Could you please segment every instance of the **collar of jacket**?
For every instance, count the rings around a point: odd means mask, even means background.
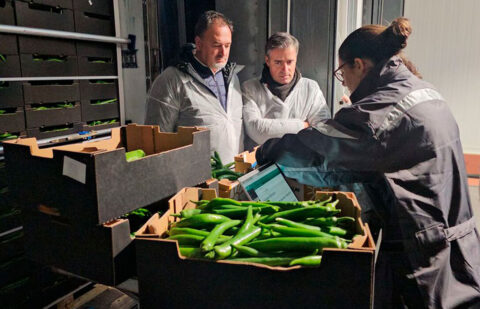
[[[350,99],[353,105],[367,96],[373,93],[380,87],[385,86],[390,83],[394,80],[396,75],[401,72],[408,70],[403,64],[403,62],[400,57],[394,56],[389,59],[380,62],[370,70],[370,71],[360,83],[356,90],[351,94]]]
[[[197,61],[193,55],[193,51],[195,48],[195,44],[189,43],[182,47],[182,52],[181,52],[179,60],[176,65],[176,68],[185,73],[190,75],[202,83],[205,81],[199,79],[206,75],[213,75],[210,69],[204,66]],[[232,62],[228,62],[222,70],[223,75],[227,85],[230,83],[234,75],[237,71],[235,69],[236,63]],[[191,69],[198,74],[192,74]]]

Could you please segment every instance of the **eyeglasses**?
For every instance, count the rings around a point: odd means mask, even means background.
[[[342,71],[341,70],[344,65],[348,63],[346,62],[345,62],[335,70],[334,73],[333,73],[336,78],[342,83],[344,82],[344,72]]]

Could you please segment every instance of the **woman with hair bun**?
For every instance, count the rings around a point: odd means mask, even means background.
[[[382,228],[382,238],[375,273],[375,308],[395,308],[405,306],[412,308],[480,308],[480,237],[474,221],[469,194],[463,154],[457,124],[445,101],[432,85],[422,80],[412,63],[405,59],[402,53],[412,29],[407,18],[397,18],[390,26],[370,25],[357,29],[346,38],[339,50],[339,66],[334,75],[351,91],[351,105],[343,108],[331,119],[295,134],[288,134],[280,139],[270,139],[256,151],[257,163],[276,162],[286,175],[302,183],[319,187],[328,187],[361,182],[372,202],[374,215],[367,218],[369,225]]]

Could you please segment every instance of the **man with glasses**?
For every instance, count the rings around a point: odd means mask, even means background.
[[[330,119],[330,113],[324,97],[317,83],[313,80],[302,77],[296,66],[299,44],[298,40],[288,33],[279,32],[272,35],[267,41],[265,49],[265,63],[261,78],[254,78],[244,82],[242,86],[243,98],[243,113],[245,129],[248,136],[245,142],[245,147],[250,149],[257,145],[262,144],[270,138],[280,137],[288,133],[295,133],[309,126],[313,126],[325,119]]]

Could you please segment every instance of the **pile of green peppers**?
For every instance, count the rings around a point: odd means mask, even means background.
[[[211,156],[211,160],[212,178],[215,178],[219,180],[224,179],[232,180],[236,180],[240,177],[244,175],[243,174],[238,172],[233,171],[231,168],[235,163],[233,162],[223,165],[223,163],[219,156],[218,152],[215,151],[213,156]]]
[[[182,219],[170,225],[167,239],[178,241],[181,254],[186,257],[192,258],[236,261],[241,262],[257,263],[273,266],[291,266],[295,265],[310,266],[320,266],[322,248],[346,248],[353,235],[350,231],[355,219],[351,217],[336,217],[340,210],[335,207],[340,200],[334,200],[331,196],[327,199],[322,201],[292,202],[255,202],[251,201],[243,202],[225,198],[216,198],[209,201],[205,200],[196,201],[197,207],[193,209],[186,209],[177,214],[172,215]]]

